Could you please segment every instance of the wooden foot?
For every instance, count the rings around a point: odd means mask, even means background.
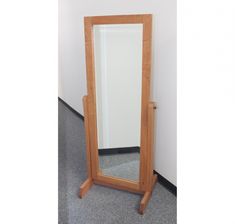
[[[144,210],[146,207],[151,196],[151,192],[145,192],[145,193],[140,203],[139,212],[142,216],[144,212]]]
[[[152,185],[150,191],[146,191],[140,203],[139,212],[142,216],[144,213],[144,211],[147,205],[149,200],[150,200],[152,193],[152,191],[156,182],[157,182],[157,175],[153,175],[152,180]]]
[[[83,198],[84,196],[91,187],[93,184],[93,182],[91,178],[88,178],[80,187],[79,194],[79,198]]]

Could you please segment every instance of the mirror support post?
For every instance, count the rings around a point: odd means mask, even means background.
[[[86,151],[87,165],[88,177],[86,181],[80,186],[79,195],[80,198],[82,198],[91,187],[93,184],[92,174],[91,159],[90,141],[89,136],[89,121],[88,116],[89,118],[88,107],[88,96],[84,96],[83,99],[84,117],[85,130],[86,144]]]
[[[154,186],[157,181],[157,177],[153,172],[153,155],[154,135],[154,120],[155,116],[154,115],[155,109],[157,109],[156,103],[154,102],[149,102],[148,109],[148,132],[147,130],[148,135],[147,160],[148,161],[146,169],[147,179],[147,183],[146,190],[140,203],[139,212],[141,214],[143,214],[145,209],[147,205],[149,200],[150,200],[151,196]]]

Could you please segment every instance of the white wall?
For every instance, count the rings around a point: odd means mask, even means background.
[[[152,63],[153,89],[153,100],[158,103],[157,118],[156,122],[157,126],[156,134],[155,155],[155,170],[171,182],[176,185],[176,91],[176,0],[145,0],[140,1],[134,0],[101,0],[97,1],[91,0],[59,0],[59,6],[60,10],[59,27],[59,96],[71,106],[80,113],[83,114],[82,101],[82,96],[86,94],[86,81],[85,58],[83,23],[83,16],[126,14],[150,13],[153,14],[153,59]]]

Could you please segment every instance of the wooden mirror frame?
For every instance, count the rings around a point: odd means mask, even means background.
[[[152,31],[152,14],[142,14],[140,15],[128,15],[106,16],[100,16],[84,17],[85,39],[86,60],[87,82],[87,89],[88,95],[83,98],[85,128],[86,132],[86,140],[87,164],[88,178],[80,187],[79,197],[82,198],[94,183],[122,190],[125,190],[136,193],[143,194],[143,197],[140,203],[139,212],[142,215],[151,195],[153,187],[157,180],[157,176],[153,174],[153,142],[154,120],[154,109],[156,109],[155,103],[149,101],[150,97],[150,86],[151,64],[151,53]],[[98,148],[97,131],[96,100],[94,54],[94,48],[93,25],[100,25],[103,24],[143,24],[142,67],[142,88],[141,111],[141,127],[140,164],[139,181],[134,181],[116,177],[103,175],[99,167]]]

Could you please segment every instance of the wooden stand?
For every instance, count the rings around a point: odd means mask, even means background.
[[[147,149],[145,153],[146,156],[144,166],[141,171],[143,174],[144,179],[137,183],[130,181],[113,177],[103,176],[101,170],[98,170],[94,176],[95,172],[94,168],[92,169],[91,153],[92,151],[90,146],[91,140],[89,136],[90,125],[89,122],[89,116],[88,97],[84,95],[83,99],[84,113],[84,117],[86,136],[86,147],[87,163],[88,177],[86,181],[80,186],[79,194],[79,198],[83,198],[90,188],[92,187],[93,183],[122,190],[124,190],[136,193],[143,194],[142,200],[140,202],[139,213],[143,214],[146,207],[151,197],[154,186],[157,181],[157,175],[153,175],[153,142],[154,120],[154,110],[156,107],[154,102],[149,102],[148,113],[148,145]]]
[[[152,191],[157,178],[153,173],[153,148],[154,114],[155,105],[153,102],[149,102],[150,96],[151,64],[151,53],[152,31],[152,14],[140,14],[138,15],[128,15],[106,16],[93,16],[84,18],[85,38],[86,60],[87,82],[87,86],[88,96],[83,97],[86,135],[86,142],[87,164],[88,178],[80,187],[79,197],[82,198],[94,183],[117,189],[143,194],[143,197],[140,203],[139,212],[142,215],[151,197]],[[97,120],[96,97],[95,67],[94,46],[93,25],[101,25],[103,24],[143,24],[142,56],[142,85],[141,108],[141,115],[140,164],[140,172],[139,181],[135,181],[109,176],[103,175],[99,167],[99,166],[97,131]]]

